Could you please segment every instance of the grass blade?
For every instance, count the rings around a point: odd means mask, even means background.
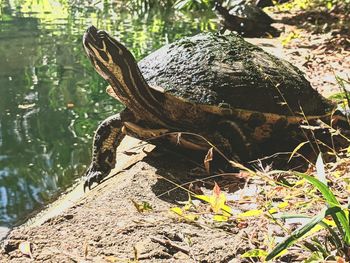
[[[289,163],[293,157],[297,152],[300,148],[301,148],[307,143],[309,143],[309,141],[303,141],[305,142],[301,142],[299,145],[298,144],[292,152],[288,160]]]
[[[283,241],[276,246],[267,256],[266,261],[273,259],[275,257],[284,250],[286,249],[299,239],[305,235],[307,233],[315,226],[321,222],[327,215],[334,214],[339,212],[343,210],[338,206],[333,206],[335,207],[328,208],[324,208],[319,214],[315,216],[306,224],[300,228],[296,230],[288,237]]]
[[[323,183],[317,179],[313,177],[309,176],[305,174],[296,172],[295,174],[303,178],[309,182],[317,188],[322,194],[327,203],[328,203],[329,207],[340,206],[340,204],[332,192],[328,187],[328,186]],[[342,210],[337,213],[333,215],[332,216],[339,230],[342,234],[346,245],[350,245],[350,231],[349,220],[344,211]]]

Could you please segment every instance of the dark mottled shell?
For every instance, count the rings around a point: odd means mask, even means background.
[[[253,45],[236,35],[222,36],[210,33],[203,33],[195,36],[184,38],[161,48],[143,59],[139,64],[141,70],[147,82],[151,85],[163,88],[166,92],[196,104],[212,105],[224,108],[230,108],[267,113],[273,113],[281,115],[293,115],[302,109],[306,116],[318,116],[326,114],[333,108],[333,104],[321,96],[317,91],[313,89],[300,70],[286,61],[279,59],[267,53],[260,48]],[[253,126],[264,120],[262,116],[253,116],[251,120]]]

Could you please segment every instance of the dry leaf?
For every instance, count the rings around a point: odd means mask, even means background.
[[[295,147],[295,148],[291,154],[288,160],[289,163],[293,157],[297,152],[299,150],[307,143],[309,143],[309,141],[305,141],[301,143]]]
[[[208,151],[205,157],[204,161],[204,165],[207,173],[210,174],[210,163],[213,159],[213,147],[211,147]]]
[[[340,257],[337,257],[336,260],[337,263],[345,263],[346,262],[344,258]]]
[[[182,134],[181,133],[177,133],[177,143],[176,141],[177,145],[180,145],[181,143],[181,138]]]
[[[153,209],[151,205],[148,202],[144,201],[140,202],[142,203],[138,203],[132,199],[131,200],[132,202],[135,207],[139,213],[141,213],[152,210]]]
[[[211,203],[212,209],[214,213],[219,213],[224,206],[225,206],[226,198],[225,194],[220,192],[222,191],[216,182],[215,183],[213,190],[212,202]]]
[[[19,244],[19,249],[21,252],[23,254],[30,257],[32,259],[33,259],[32,252],[31,243],[28,241],[24,241]]]

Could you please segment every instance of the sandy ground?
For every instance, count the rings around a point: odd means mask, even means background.
[[[28,262],[32,260],[26,256],[16,247],[21,243],[27,240],[32,248],[32,256],[35,262],[128,262],[128,260],[145,260],[149,262],[162,262],[169,259],[173,262],[227,262],[235,258],[235,254],[242,248],[240,240],[248,235],[244,232],[233,235],[231,231],[225,230],[219,230],[213,226],[197,223],[187,223],[169,210],[179,202],[186,201],[188,197],[186,192],[175,187],[170,181],[183,184],[196,179],[187,174],[197,165],[180,156],[173,153],[154,150],[145,157],[145,151],[147,152],[154,147],[128,137],[122,144],[127,148],[132,148],[135,142],[144,145],[130,156],[130,149],[128,155],[120,156],[121,162],[112,174],[118,174],[108,178],[105,182],[84,194],[80,185],[59,200],[55,202],[47,209],[24,225],[12,231],[4,242],[0,262]],[[146,202],[152,206],[152,210],[144,213],[139,213],[132,201],[139,203]],[[233,182],[238,185],[242,181],[233,177]],[[130,169],[123,169],[131,165]]]

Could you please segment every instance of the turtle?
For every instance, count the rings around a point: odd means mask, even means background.
[[[110,116],[99,125],[94,135],[92,161],[85,174],[84,188],[90,188],[93,183],[100,183],[116,164],[116,149],[126,134],[144,140],[150,140],[164,146],[174,145],[201,152],[207,152],[213,145],[220,151],[237,162],[246,162],[264,154],[264,150],[270,147],[265,142],[277,140],[277,145],[282,144],[279,140],[290,141],[290,137],[300,133],[300,123],[306,120],[311,123],[319,119],[329,121],[336,106],[333,102],[325,98],[313,89],[300,70],[285,60],[279,59],[234,34],[224,35],[209,32],[183,38],[164,46],[137,62],[132,53],[119,41],[104,31],[91,25],[84,34],[83,45],[86,53],[95,69],[109,84],[107,92],[125,105],[125,109],[120,113]]]
[[[255,4],[256,4],[257,7],[262,8],[273,6],[275,6],[277,4],[281,4],[289,2],[291,0],[257,0]]]
[[[276,21],[258,7],[252,4],[246,3],[246,0],[236,0],[228,2],[225,8],[219,1],[215,1],[214,5],[214,9],[220,19],[222,26],[219,32],[224,33],[226,29],[237,32],[239,34],[245,37],[257,37],[264,36],[268,34],[274,36],[278,36],[279,34],[278,30],[270,25]]]

